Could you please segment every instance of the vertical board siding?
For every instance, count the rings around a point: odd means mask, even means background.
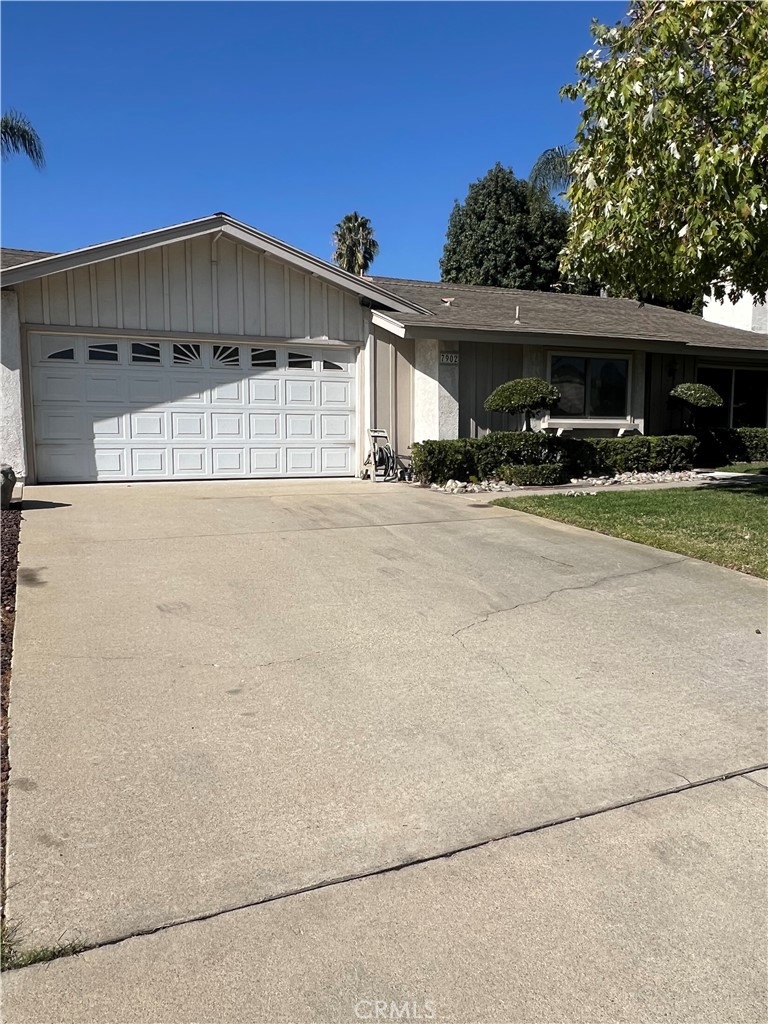
[[[302,339],[308,337],[366,343],[364,313],[358,298],[276,259],[268,258],[223,237],[214,242],[206,236],[108,260],[20,285],[21,311],[24,323],[175,332]]]
[[[237,284],[236,278],[237,268],[237,261],[236,244],[222,237],[217,243],[217,274],[218,292],[217,299],[219,332],[229,334],[236,334],[238,327]]]
[[[202,333],[213,332],[213,300],[211,262],[211,241],[206,237],[193,239],[190,244],[192,307],[192,330]]]
[[[271,259],[264,259],[264,265],[266,316],[266,336],[286,336],[285,313],[285,282],[283,270],[283,265]]]
[[[505,382],[522,376],[523,360],[523,346],[518,344],[505,344],[461,342],[459,348],[459,437],[481,437],[492,430],[518,430],[521,425],[521,417],[486,412],[484,402],[494,389]]]

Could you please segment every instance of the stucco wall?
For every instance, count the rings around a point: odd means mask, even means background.
[[[2,332],[0,340],[0,433],[1,440],[0,461],[10,463],[18,477],[25,477],[26,470],[24,440],[21,371],[21,337],[17,295],[12,289],[4,289],[0,294],[2,298],[0,313]]]
[[[763,298],[762,302],[756,302],[754,296],[746,292],[738,302],[734,303],[727,299],[723,301],[716,301],[708,298],[704,300],[703,319],[727,326],[764,334],[768,334],[768,292]]]

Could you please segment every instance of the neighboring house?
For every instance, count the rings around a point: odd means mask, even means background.
[[[485,413],[482,403],[493,388],[509,378],[535,374],[552,380],[564,395],[559,407],[541,421],[541,428],[610,434],[628,431],[659,432],[679,427],[666,401],[674,384],[716,372],[731,375],[728,421],[766,426],[768,411],[768,347],[763,336],[626,300],[354,276],[220,213],[207,218],[61,254],[5,249],[2,276],[2,455],[29,482],[356,475],[367,452],[366,428],[385,427],[404,456],[413,440],[479,435],[492,428],[520,426],[516,419]]]

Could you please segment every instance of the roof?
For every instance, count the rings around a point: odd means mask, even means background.
[[[377,277],[372,277],[372,282],[430,310],[432,315],[401,313],[385,314],[391,319],[404,326],[493,332],[532,333],[668,342],[699,347],[742,349],[768,352],[768,338],[755,332],[719,325],[696,316],[628,299],[591,296]],[[449,306],[443,299],[452,299]]]
[[[48,257],[57,254],[46,251],[31,250],[14,248],[2,248],[0,251],[0,269],[7,269],[22,264]]]
[[[393,294],[371,280],[349,273],[326,261],[289,245],[223,213],[216,213],[210,216],[58,254],[21,250],[8,250],[8,252],[27,253],[28,257],[2,268],[2,285],[7,286],[173,243],[205,235],[222,236],[273,257],[283,260],[336,286],[353,292],[373,303],[402,311],[425,313],[424,308]]]

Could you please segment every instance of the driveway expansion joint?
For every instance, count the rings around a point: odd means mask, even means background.
[[[768,761],[643,796],[584,811],[490,837],[454,848],[414,858],[388,866],[331,878],[248,902],[164,923],[93,943],[78,943],[76,951],[56,958],[66,960],[94,950],[115,946],[133,939],[146,937],[187,925],[201,923],[241,911],[365,879],[384,876],[410,868],[444,860],[502,842],[588,819],[707,786],[739,778],[748,778],[750,774],[768,768]],[[768,789],[755,780],[749,779],[762,789]],[[28,967],[12,968],[8,970],[23,971]],[[29,963],[29,967],[41,966]]]

